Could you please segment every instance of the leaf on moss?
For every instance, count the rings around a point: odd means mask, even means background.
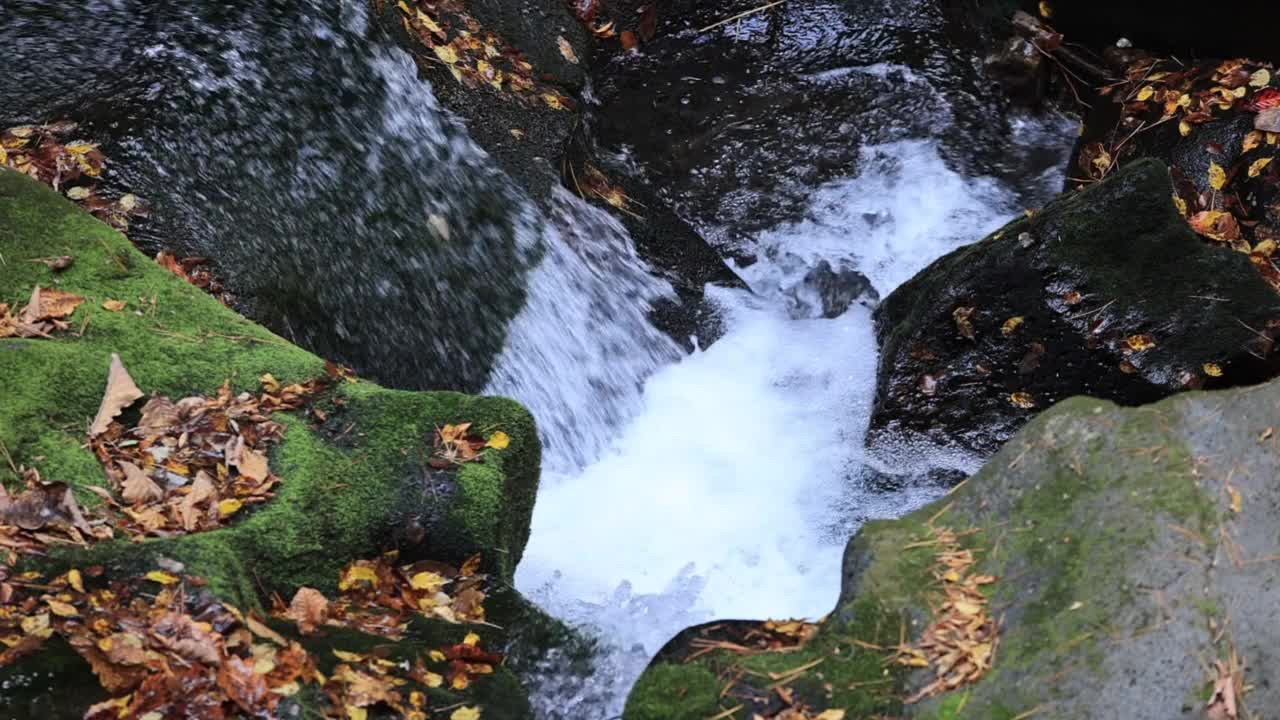
[[[94,438],[106,431],[111,421],[125,409],[144,395],[134,382],[125,368],[118,354],[112,353],[111,362],[107,384],[103,399],[89,430],[89,437]]]

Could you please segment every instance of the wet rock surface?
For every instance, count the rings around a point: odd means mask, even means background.
[[[1208,244],[1192,232],[1174,207],[1167,169],[1151,160],[1131,164],[1102,183],[1058,199],[1031,217],[1016,220],[986,239],[946,255],[889,295],[877,310],[877,331],[882,349],[869,444],[921,441],[983,455],[993,452],[1039,410],[1069,396],[1084,393],[1126,404],[1141,404],[1187,389],[1249,384],[1275,375],[1280,366],[1271,348],[1280,320],[1280,295],[1259,276],[1246,255]]]
[[[725,255],[751,256],[752,234],[803,214],[810,189],[830,179],[858,174],[861,147],[907,136],[926,136],[940,124],[953,126],[945,132],[946,143],[993,148],[986,171],[1005,163],[1002,104],[973,60],[978,34],[963,17],[955,17],[936,2],[858,3],[831,0],[807,5],[784,4],[705,31],[706,27],[759,6],[749,2],[714,3],[658,2],[654,36],[635,53],[612,54],[595,90],[601,104],[588,120],[601,145],[620,154]],[[972,152],[954,152],[951,158],[962,165],[975,162]],[[940,122],[939,107],[949,116]]]

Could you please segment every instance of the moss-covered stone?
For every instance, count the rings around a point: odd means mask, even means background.
[[[223,529],[138,543],[121,540],[84,549],[58,548],[37,564],[44,570],[103,563],[110,574],[150,570],[160,556],[183,563],[188,573],[206,577],[217,596],[243,607],[260,607],[273,592],[288,598],[301,585],[334,594],[340,569],[349,561],[395,548],[406,558],[425,557],[457,563],[477,552],[501,584],[509,583],[526,541],[539,472],[540,447],[532,416],[515,402],[500,398],[388,390],[366,382],[338,383],[328,400],[338,408],[323,426],[314,426],[301,416],[284,416],[285,439],[271,454],[272,469],[283,478],[274,499]],[[301,382],[325,372],[323,361],[246,320],[143,256],[123,237],[50,190],[17,173],[0,170],[0,300],[21,304],[35,284],[75,292],[87,299],[71,318],[75,330],[50,339],[0,339],[0,440],[16,464],[38,467],[45,479],[68,482],[86,507],[100,501],[84,488],[108,482],[96,458],[84,445],[85,431],[101,399],[111,353],[118,353],[138,385],[146,392],[181,397],[195,393],[212,394],[226,380],[238,391],[256,388],[263,373],[271,373],[284,383]],[[435,427],[467,421],[487,435],[500,429],[512,438],[509,447],[442,475],[425,467]],[[495,679],[476,683],[477,693],[497,693],[507,717],[527,717],[528,706],[517,680],[504,668]],[[422,648],[426,637],[442,633],[456,643],[467,628],[423,620],[405,646]],[[71,268],[56,274],[35,258],[66,254],[75,258]],[[537,615],[519,598],[509,603],[526,623]],[[106,312],[101,303],[110,299],[128,302],[124,312]],[[3,466],[0,480],[14,490],[17,477]],[[506,644],[506,633],[487,631],[495,645]],[[507,618],[490,616],[501,626]]]
[[[721,692],[735,671],[776,672],[820,659],[824,662],[790,684],[812,708],[845,708],[851,717],[886,715],[947,720],[1025,717],[1033,709],[1051,718],[1170,718],[1199,709],[1207,677],[1200,662],[1236,652],[1249,664],[1244,681],[1255,685],[1245,701],[1252,708],[1280,707],[1280,688],[1267,681],[1279,672],[1280,569],[1263,559],[1276,557],[1280,532],[1280,458],[1273,430],[1280,421],[1280,381],[1248,389],[1183,395],[1133,410],[1085,397],[1062,402],[1033,421],[977,474],[948,496],[902,519],[870,523],[849,543],[841,599],[817,636],[802,651],[740,657],[722,651],[684,663],[677,657],[661,657],[640,680],[627,706],[627,720],[681,716],[695,706],[702,717],[749,718],[748,706],[728,713],[739,702]],[[939,585],[931,573],[934,549],[908,546],[929,537],[929,522],[971,532],[963,541],[978,557],[975,571],[999,577],[989,595],[1001,628],[994,666],[978,683],[914,704],[902,706],[902,700],[933,680],[932,670],[904,673],[885,661],[889,653],[866,649],[918,638],[929,621]],[[904,622],[886,634],[882,623],[895,617]]]

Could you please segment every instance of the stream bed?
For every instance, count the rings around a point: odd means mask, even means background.
[[[954,142],[955,112],[938,98],[911,106],[911,122],[899,122],[889,101],[861,120],[884,126],[828,129],[827,145],[857,134],[856,172],[786,187],[803,207],[749,235],[751,261],[729,260],[750,289],[708,289],[724,320],[724,336],[689,353],[649,322],[651,306],[674,291],[645,264],[617,219],[563,190],[543,205],[530,200],[468,136],[464,125],[439,105],[407,53],[372,32],[364,3],[309,0],[282,11],[273,4],[140,3],[96,2],[65,22],[98,40],[90,54],[39,38],[78,36],[50,25],[64,14],[51,3],[33,2],[2,22],[14,36],[0,121],[28,121],[36,114],[65,112],[106,138],[117,182],[149,200],[153,216],[137,238],[219,258],[252,316],[311,350],[381,369],[372,376],[412,387],[458,387],[514,397],[534,411],[544,442],[544,470],[529,544],[516,576],[517,587],[548,611],[599,638],[602,652],[590,677],[560,675],[553,657],[534,681],[535,703],[544,718],[602,719],[618,716],[630,685],[667,639],[686,626],[718,618],[821,617],[833,607],[839,588],[841,553],[849,536],[868,519],[899,516],[945,492],[946,485],[923,476],[921,469],[972,470],[963,458],[868,458],[863,447],[878,357],[869,306],[857,303],[828,318],[804,278],[822,262],[862,273],[882,298],[938,256],[980,237],[1057,191],[1076,126],[1059,116],[1014,119],[1007,146],[1040,158],[994,176],[980,171],[992,149]],[[875,81],[931,98],[930,73],[873,63],[841,74],[816,73],[814,82]],[[694,224],[705,237],[741,236],[704,217]],[[18,84],[39,88],[29,113],[16,108]],[[735,196],[734,208],[751,207],[752,198]]]

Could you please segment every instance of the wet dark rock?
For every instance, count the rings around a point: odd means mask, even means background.
[[[823,259],[805,275],[801,287],[809,292],[805,294],[816,298],[817,309],[823,318],[835,318],[843,314],[856,301],[872,307],[879,301],[879,295],[865,275],[842,263],[839,272],[834,269],[829,261]],[[798,293],[793,295],[799,303],[808,305]]]
[[[803,214],[811,188],[826,181],[857,174],[863,145],[933,134],[939,126],[946,127],[944,149],[959,164],[974,162],[973,147],[992,148],[989,171],[1002,162],[1006,132],[1000,99],[974,59],[979,53],[979,35],[963,17],[955,17],[935,1],[787,3],[703,33],[699,29],[760,5],[748,0],[720,3],[675,0],[657,3],[657,31],[636,53],[616,53],[616,41],[605,41],[608,65],[600,69],[595,90],[601,102],[589,125],[603,146],[624,154],[639,174],[726,255],[750,255],[752,234]],[[623,7],[617,15],[632,18]]]
[[[428,78],[441,105],[462,118],[472,139],[490,153],[499,166],[538,202],[545,204],[561,186],[611,213],[627,228],[641,257],[676,290],[676,298],[661,301],[653,314],[656,324],[688,349],[693,335],[704,347],[719,336],[718,312],[702,298],[706,283],[739,288],[743,283],[704,240],[645,184],[627,177],[611,154],[600,150],[582,126],[590,107],[580,96],[592,64],[591,39],[584,24],[574,17],[563,0],[524,0],[518,3],[484,0],[467,6],[484,28],[499,35],[529,60],[539,78],[574,99],[570,111],[518,102],[509,94],[484,86],[470,89],[458,83],[434,57],[419,60],[420,71]],[[606,179],[624,192],[630,207],[625,211],[611,205],[586,185],[585,176],[594,168],[602,171]],[[401,30],[400,10],[388,2],[382,15],[383,24],[403,45],[421,55],[424,49]],[[562,37],[578,62],[571,62],[559,48]]]
[[[1027,39],[1015,36],[1007,38],[997,50],[986,57],[984,63],[988,74],[1017,102],[1027,105],[1036,105],[1045,94],[1048,76],[1045,70],[1045,56]]]
[[[1134,162],[1101,183],[1063,196],[1032,216],[1018,219],[986,239],[942,257],[887,297],[876,312],[877,332],[882,348],[869,440],[873,444],[920,440],[985,456],[994,451],[1038,411],[1071,395],[1086,394],[1130,405],[1148,402],[1186,389],[1250,384],[1280,372],[1280,357],[1273,353],[1273,339],[1280,329],[1280,295],[1261,278],[1245,255],[1207,243],[1192,232],[1174,207],[1168,171],[1157,161]]]

